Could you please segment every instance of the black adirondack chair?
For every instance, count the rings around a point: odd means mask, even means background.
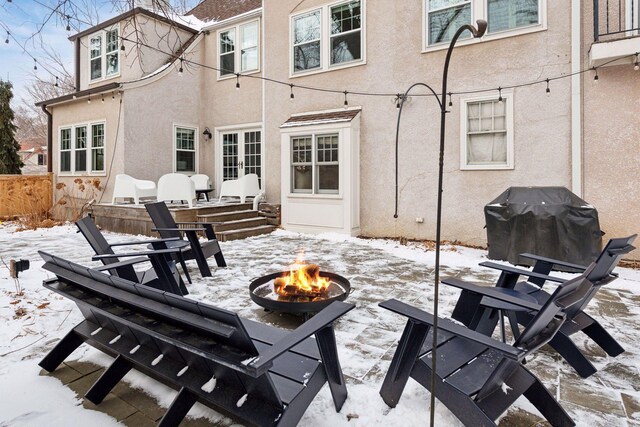
[[[201,272],[202,276],[207,277],[212,275],[206,259],[214,255],[218,267],[226,267],[227,265],[216,237],[212,223],[200,222],[176,222],[170,212],[164,201],[144,204],[155,226],[153,230],[158,232],[162,238],[172,238],[177,237],[182,239],[183,232],[190,245],[187,247],[180,246],[180,252],[186,260],[195,259]],[[204,232],[208,240],[202,244],[198,238],[198,232]],[[177,247],[177,244],[169,243],[168,247]]]
[[[623,256],[635,249],[632,245],[637,235],[627,237],[611,239],[607,244],[595,262],[595,267],[586,278],[594,285],[581,304],[573,306],[567,313],[568,319],[555,337],[549,343],[584,379],[597,371],[593,365],[582,353],[570,337],[578,332],[583,332],[611,356],[614,357],[624,352],[624,348],[592,317],[583,311],[601,287],[618,277],[613,271]],[[497,269],[501,271],[496,287],[515,290],[511,295],[525,294],[536,299],[539,304],[544,304],[551,295],[542,289],[546,282],[554,282],[562,285],[566,280],[549,275],[555,266],[581,271],[585,271],[586,267],[530,254],[520,255],[537,261],[531,271],[489,262],[480,263],[481,266]],[[498,321],[502,319],[500,311],[508,317],[515,338],[519,333],[518,324],[527,325],[536,313],[507,304],[496,305],[495,300],[489,301],[481,295],[463,291],[451,316],[471,328],[489,335],[495,330]],[[447,278],[442,283],[459,287],[460,280]],[[519,281],[521,276],[527,277],[527,281]]]
[[[180,260],[183,270],[191,284],[191,281],[187,271],[184,259],[179,251],[179,244],[188,247],[188,243],[183,241],[179,238],[155,239],[149,240],[124,242],[109,244],[91,218],[87,216],[76,222],[76,225],[96,254],[93,260],[100,260],[106,268],[97,269],[101,271],[107,270],[113,275],[158,289],[172,292],[182,295],[189,294],[172,258],[175,257]],[[114,247],[142,245],[149,244],[153,250],[130,253],[121,253],[117,254],[113,251]],[[134,265],[144,262],[150,262],[153,266],[145,271],[135,271]],[[178,247],[172,249],[167,248],[169,241]],[[130,258],[121,262],[120,258]]]
[[[346,386],[339,362],[332,323],[355,307],[351,304],[336,301],[292,332],[240,318],[233,312],[155,289],[85,267],[40,251],[45,263],[43,268],[55,274],[56,278],[46,280],[43,286],[74,301],[86,318],[67,334],[39,364],[50,373],[84,342],[116,358],[87,393],[85,398],[98,405],[128,371],[133,368],[180,391],[158,425],[163,426],[177,426],[196,401],[208,406],[249,426],[295,426],[324,383],[329,384],[336,410],[340,410],[347,396]]]
[[[462,287],[466,290],[536,311],[536,315],[512,346],[445,319],[438,319],[437,375],[435,392],[431,390],[432,336],[433,315],[393,299],[380,304],[380,306],[407,317],[408,321],[379,394],[390,407],[396,406],[410,377],[435,394],[436,398],[467,426],[495,426],[495,420],[523,394],[553,426],[574,426],[574,422],[534,374],[525,368],[522,363],[525,357],[551,340],[564,322],[565,310],[581,302],[592,286],[584,274],[560,286],[543,306],[520,300],[495,290],[462,282]]]

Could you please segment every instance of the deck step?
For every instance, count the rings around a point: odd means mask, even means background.
[[[229,230],[216,233],[218,240],[223,241],[228,241],[242,239],[255,236],[271,233],[277,227],[269,225],[264,225],[260,226],[241,229]]]
[[[232,204],[234,203],[215,205],[211,206],[204,204],[196,206],[199,207],[198,214],[210,214],[227,212],[243,210],[251,210],[253,207],[253,203],[249,202],[250,203],[240,203]]]
[[[257,211],[249,210],[237,210],[235,211],[218,213],[210,214],[198,215],[198,221],[207,222],[220,222],[235,221],[250,218],[257,218],[258,216]]]
[[[248,218],[237,220],[231,221],[227,221],[214,225],[214,229],[216,233],[224,231],[233,230],[243,229],[256,227],[269,224],[266,218],[261,217],[257,217],[253,218]]]

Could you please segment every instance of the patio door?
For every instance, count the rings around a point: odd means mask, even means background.
[[[248,174],[257,174],[262,189],[262,142],[260,129],[242,129],[244,130],[224,131],[220,133],[222,169],[221,181],[234,180]]]

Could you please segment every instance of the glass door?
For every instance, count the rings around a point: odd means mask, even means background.
[[[221,134],[222,156],[222,180],[224,181],[237,179],[247,174],[257,174],[262,189],[261,181],[262,175],[262,151],[261,130],[241,130],[239,131],[224,132]]]

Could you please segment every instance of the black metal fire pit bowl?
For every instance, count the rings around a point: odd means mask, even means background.
[[[265,290],[270,289],[273,295],[273,281],[277,278],[282,276],[283,272],[279,272],[263,276],[252,281],[249,288],[251,297],[254,302],[268,310],[277,312],[281,312],[295,314],[303,314],[307,318],[310,313],[317,313],[334,301],[344,301],[348,296],[350,292],[350,282],[345,278],[335,273],[321,272],[320,276],[328,278],[331,282],[329,289],[329,293],[333,295],[321,300],[317,301],[298,302],[292,301],[280,301],[267,295],[262,296],[260,290],[267,291]]]

